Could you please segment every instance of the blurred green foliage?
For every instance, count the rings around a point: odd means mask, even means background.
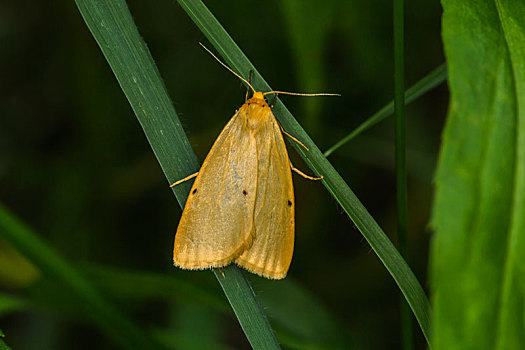
[[[2,338],[6,337],[5,336],[0,328],[0,350],[11,350],[11,348],[7,346]]]
[[[34,228],[63,255],[76,263],[87,262],[133,274],[137,270],[165,274],[209,291],[211,299],[225,300],[210,272],[185,272],[170,266],[173,235],[181,212],[178,206],[120,88],[72,2],[45,4],[41,2],[0,4],[0,65],[3,77],[0,130],[0,199]],[[317,12],[318,3],[294,1],[282,6],[281,2],[208,2],[209,7],[274,88],[291,91],[336,91],[344,96],[337,99],[304,99],[287,96],[286,103],[320,147],[329,147],[392,98],[393,84],[391,8],[379,2],[333,0]],[[274,309],[299,308],[309,303],[293,304],[302,293],[315,296],[312,308],[324,309],[337,328],[345,329],[355,348],[399,348],[399,312],[397,288],[384,268],[321,185],[295,178],[297,210],[296,248],[287,283],[298,282],[299,290],[253,277],[255,288],[263,301],[272,289]],[[201,161],[222,127],[244,100],[244,88],[197,45],[203,37],[179,6],[169,2],[130,2],[129,6],[137,24],[154,57],[195,151]],[[143,280],[124,288],[119,282],[104,293],[148,329],[161,329],[158,337],[184,348],[202,348],[203,344],[221,344],[225,347],[242,348],[249,347],[236,321],[216,307],[209,308],[189,296],[173,299],[160,293],[167,285]],[[5,313],[0,322],[11,343],[22,349],[56,349],[82,346],[111,349],[114,345],[68,307],[68,293],[60,296],[61,305],[53,305],[54,291],[52,281],[42,281],[30,266],[23,286],[7,276],[0,281],[8,294],[21,295],[41,305],[16,313]],[[412,267],[422,282],[426,280],[428,232],[426,227],[431,199],[431,180],[446,106],[446,90],[442,87],[408,107],[409,234],[412,254]],[[332,155],[332,161],[387,233],[395,233],[395,193],[393,171],[393,126],[391,122],[382,123]],[[406,11],[406,65],[408,86],[443,61],[440,40],[440,8],[438,3],[409,4]],[[16,259],[2,260],[2,271],[20,271]],[[152,295],[129,298],[125,295],[151,287]],[[297,325],[299,334],[314,328]],[[196,343],[191,334],[203,336],[202,343]],[[291,151],[295,166],[303,164]],[[102,277],[102,283],[114,281],[116,277]],[[418,334],[418,346],[423,347],[424,339]],[[287,343],[305,347],[292,338]]]

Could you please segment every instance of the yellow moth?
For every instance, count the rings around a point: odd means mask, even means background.
[[[291,262],[294,244],[294,211],[295,205],[291,169],[308,178],[315,179],[301,173],[291,165],[281,131],[282,130],[264,96],[273,92],[264,93],[255,91],[251,84],[222,63],[208,50],[220,63],[246,83],[253,92],[253,96],[247,99],[226,125],[216,140],[198,172],[174,183],[172,187],[196,176],[184,209],[175,237],[173,256],[174,265],[187,269],[201,269],[221,267],[234,263],[253,273],[272,279],[281,279],[285,277]],[[289,136],[304,147],[301,143],[283,130]],[[317,94],[297,94],[302,95],[321,95]]]

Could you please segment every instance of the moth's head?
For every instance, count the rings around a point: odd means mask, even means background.
[[[252,99],[258,100],[262,100],[266,101],[265,100],[263,93],[259,91],[260,92],[255,92],[253,96],[252,95]]]
[[[248,104],[255,104],[259,105],[263,107],[269,107],[263,93],[261,92],[254,92],[253,96],[245,102]]]

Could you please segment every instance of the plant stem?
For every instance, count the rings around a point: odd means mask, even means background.
[[[400,252],[408,264],[407,219],[407,188],[406,165],[406,123],[404,109],[405,105],[404,84],[404,4],[403,0],[394,0],[393,22],[394,28],[394,70],[395,90],[394,103],[395,125],[395,150],[396,172],[397,206],[397,228]],[[403,348],[406,350],[413,350],[411,317],[410,310],[403,296],[401,296],[401,310],[402,334]]]

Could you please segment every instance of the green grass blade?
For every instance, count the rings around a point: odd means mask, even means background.
[[[350,217],[395,280],[412,309],[425,337],[429,340],[430,314],[428,300],[423,289],[406,263],[385,234],[338,173],[323,155],[319,149],[282,103],[277,99],[273,112],[285,130],[296,137],[308,147],[308,152],[294,142],[291,144],[314,172],[318,175],[324,175],[322,182]],[[180,4],[190,17],[230,66],[246,78],[250,70],[254,72],[253,86],[262,91],[271,91],[270,87],[258,73],[255,68],[225,30],[201,1],[193,0],[178,0]]]
[[[253,317],[261,312],[261,307],[258,303],[246,303],[246,300],[252,300],[257,301],[253,290],[243,271],[234,265],[230,265],[222,269],[214,269],[214,272],[222,287],[238,319],[243,321],[243,329],[253,330],[250,334],[249,339],[250,343],[254,349],[279,349],[280,347],[274,335],[270,325],[266,317],[260,318]]]
[[[168,96],[152,57],[144,42],[140,36],[124,0],[113,1],[77,0],[78,7],[87,25],[102,51],[135,113],[158,160],[169,182],[172,183],[198,170],[199,165]],[[254,348],[275,349],[279,347],[272,330],[248,283],[236,266],[230,266],[224,279],[219,271],[214,272],[231,304],[248,339]],[[185,183],[172,188],[181,206],[185,203],[191,184]]]
[[[99,324],[104,331],[123,347],[131,349],[161,349],[162,347],[149,337],[143,330],[122,314],[99,293],[75,268],[42,240],[32,230],[17,219],[0,204],[0,236],[12,245],[39,267],[43,274],[50,278],[58,280],[79,299],[81,300],[85,308],[83,311]]]
[[[395,89],[394,103],[395,125],[395,153],[397,216],[397,233],[400,251],[402,255],[407,262],[409,261],[407,231],[408,227],[407,188],[406,159],[406,127],[404,83],[404,0],[394,0],[393,20],[394,30],[394,85]],[[402,340],[404,350],[409,350],[413,349],[412,333],[412,319],[408,305],[403,298],[401,301],[401,318]]]
[[[443,63],[437,67],[424,77],[408,89],[405,93],[405,105],[409,104],[446,80],[448,75],[446,63]],[[337,150],[339,148],[369,128],[390,116],[394,114],[394,101],[391,101],[361,124],[358,127],[327,150],[324,154],[327,157]]]

